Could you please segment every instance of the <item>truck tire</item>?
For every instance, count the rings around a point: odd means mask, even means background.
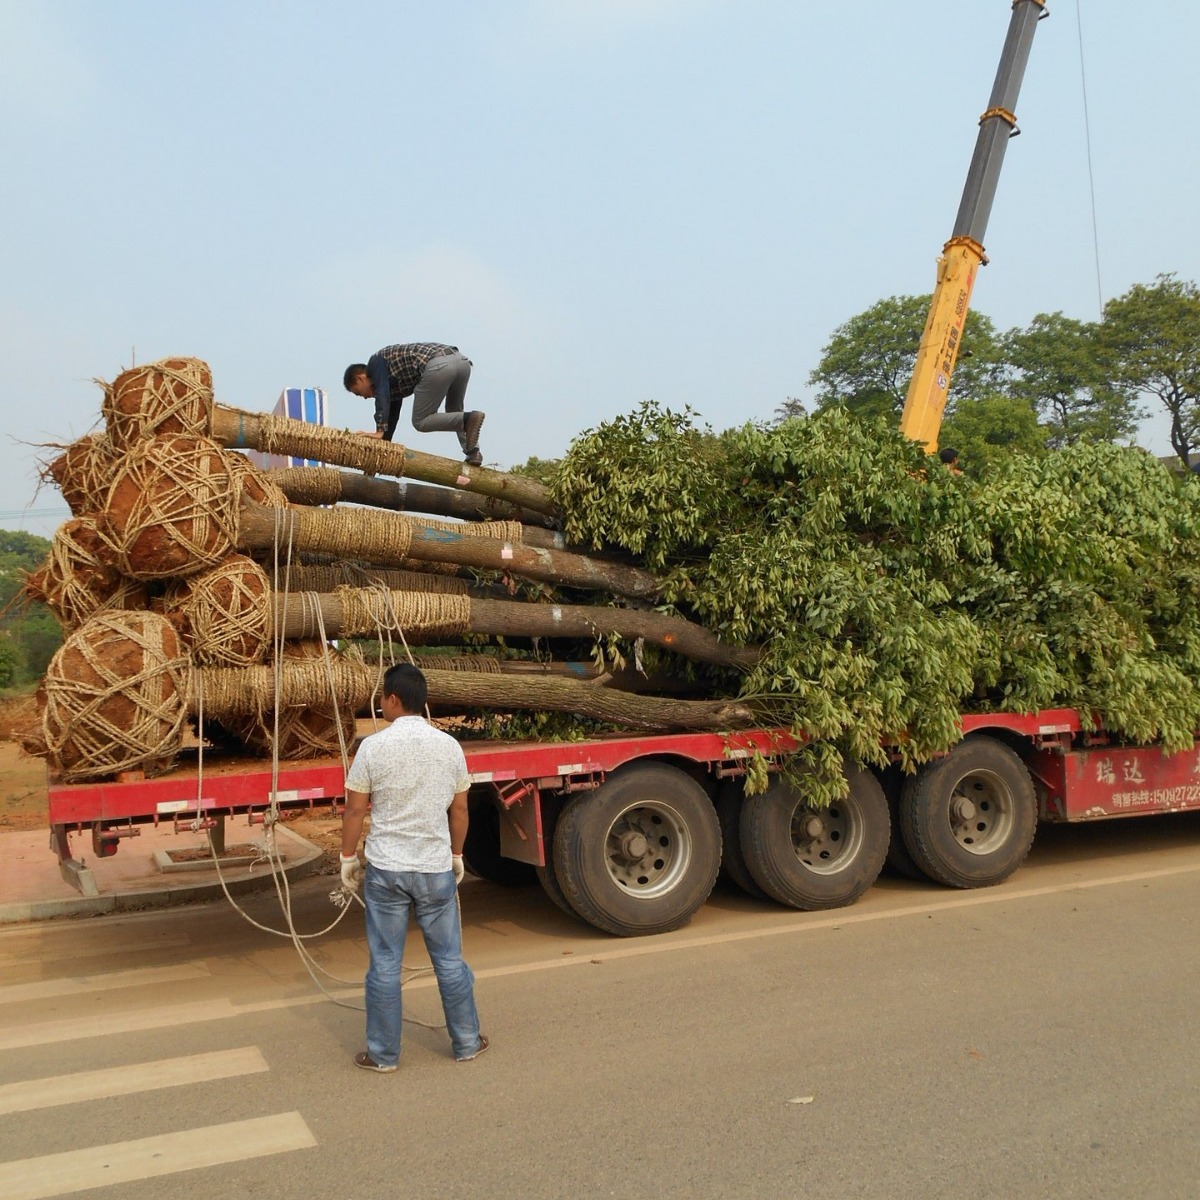
[[[562,888],[554,863],[554,835],[560,809],[556,806],[544,803],[542,812],[546,865],[535,867],[537,879],[543,890],[553,903],[570,917],[578,919],[579,915],[570,904]]]
[[[899,807],[904,844],[920,869],[934,881],[953,887],[968,888],[996,885],[1009,877],[1025,860],[1033,843],[1037,817],[1036,799],[1031,778],[1019,756],[1005,744],[984,735],[965,739],[943,759],[927,765],[906,782]]]
[[[848,764],[845,768],[850,790],[848,796],[825,807],[813,806],[783,778],[774,779],[766,793],[745,798],[740,826],[743,855],[754,880],[771,899],[800,910],[820,910],[850,904],[861,896],[878,877],[887,856],[890,823],[887,800],[877,779],[868,771]]]
[[[716,812],[705,790],[685,773],[664,763],[628,766],[612,774],[597,790],[576,796],[563,807],[554,834],[554,871],[567,901],[581,918],[600,929],[623,937],[667,932],[683,926],[710,895],[720,864],[720,830]]]
[[[899,814],[900,801],[906,777],[898,766],[888,766],[879,778],[888,802],[891,828],[886,862],[893,872],[911,880],[928,882],[928,877],[916,864],[904,843]]]
[[[742,780],[728,780],[719,786],[714,802],[718,816],[722,839],[721,858],[721,873],[744,892],[757,899],[769,899],[754,880],[745,861],[741,844],[740,824],[741,810],[744,800],[744,785]]]
[[[471,795],[469,799],[469,824],[463,850],[464,865],[469,872],[492,883],[507,887],[519,887],[530,886],[536,882],[536,870],[532,865],[502,856],[500,846],[500,815],[495,802],[487,796]]]

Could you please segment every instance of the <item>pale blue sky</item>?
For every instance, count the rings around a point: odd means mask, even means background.
[[[369,428],[368,405],[341,390],[342,368],[392,341],[436,339],[457,343],[476,363],[468,404],[488,411],[482,446],[491,464],[560,455],[575,434],[648,398],[695,409],[716,428],[769,417],[787,396],[808,396],[807,378],[833,328],[884,296],[930,291],[935,259],[950,231],[1009,19],[1009,0],[963,0],[917,5],[891,0],[496,0],[294,2],[0,0],[0,390],[6,415],[0,475],[0,526],[48,534],[68,514],[52,487],[34,498],[37,453],[23,443],[72,440],[99,419],[97,376],[110,379],[130,363],[178,353],[208,359],[223,402],[268,411],[284,386],[326,386],[337,426]],[[1047,310],[1093,320],[1099,313],[1076,15],[1081,9],[1104,298],[1165,271],[1200,280],[1195,214],[1200,183],[1196,136],[1200,6],[1164,0],[1050,0],[1051,16],[1039,25],[986,243],[991,262],[976,285],[974,305],[1006,329]],[[400,435],[429,453],[456,453],[451,434],[415,435],[404,417]],[[1168,450],[1164,418],[1144,427],[1143,444]]]

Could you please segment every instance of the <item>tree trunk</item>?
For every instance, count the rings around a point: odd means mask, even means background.
[[[549,550],[415,525],[402,515],[357,509],[328,510],[299,507],[278,510],[242,498],[238,534],[239,550],[269,550],[277,543],[302,551],[355,556],[369,562],[395,565],[404,559],[464,565],[496,571],[557,585],[607,592],[626,597],[653,598],[661,586],[653,575],[636,567],[601,562],[567,551]]]
[[[556,521],[552,516],[488,496],[468,493],[454,489],[372,476],[326,467],[294,467],[268,470],[267,476],[279,486],[291,502],[318,505],[346,502],[393,510],[424,513],[467,520],[515,520],[527,525],[553,529]]]
[[[758,660],[761,651],[756,647],[736,647],[720,641],[712,632],[681,617],[673,617],[650,610],[589,606],[559,605],[471,598],[465,632],[537,638],[596,638],[611,633],[631,640],[638,638],[698,661],[750,669]],[[405,611],[408,592],[393,592],[387,602],[364,589],[360,591],[375,611],[368,624],[353,628],[338,593],[316,595],[315,602],[320,608],[321,623],[318,627],[311,597],[297,595],[275,596],[275,629],[291,640],[315,637],[322,626],[328,637],[374,635],[389,624],[388,613]],[[419,624],[403,631],[418,639],[422,632]]]
[[[261,450],[266,453],[284,454],[372,472],[409,477],[488,496],[546,514],[555,512],[549,493],[545,486],[531,479],[502,473],[409,449],[404,446],[286,418],[245,411],[222,405],[213,405],[211,436],[217,443],[228,448]]]
[[[714,731],[752,727],[757,719],[752,708],[733,700],[697,701],[635,695],[572,680],[433,670],[426,671],[430,705],[505,711],[549,711],[573,713],[629,728],[651,731],[690,730]],[[206,716],[218,720],[270,711],[275,707],[304,707],[335,695],[340,705],[353,712],[366,706],[377,693],[381,681],[377,668],[358,663],[291,660],[279,664],[278,692],[275,667],[204,668],[194,671],[189,707],[195,712],[202,693]]]

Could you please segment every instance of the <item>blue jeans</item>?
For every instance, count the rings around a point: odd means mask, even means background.
[[[456,1059],[478,1052],[481,1042],[478,1016],[473,994],[474,976],[462,957],[458,895],[453,872],[431,873],[384,870],[368,863],[363,885],[370,964],[365,980],[367,1052],[378,1065],[397,1064],[401,1045],[402,1005],[400,978],[411,907],[415,915],[435,971],[447,1027]]]

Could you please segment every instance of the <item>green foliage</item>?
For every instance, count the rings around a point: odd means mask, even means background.
[[[508,468],[508,473],[530,478],[549,486],[552,482],[561,465],[561,459],[543,459],[536,456],[532,456],[523,463],[514,465]]]
[[[1004,352],[1013,372],[1008,388],[1009,395],[1032,406],[1044,422],[1043,432],[1046,446],[1057,449],[1084,440],[1107,441],[1130,440],[1135,432],[1142,413],[1131,397],[1113,386],[1106,376],[1097,325],[1066,318],[1061,312],[1037,315],[1026,329],[1015,329],[1006,334]]]
[[[953,447],[959,451],[958,465],[967,475],[985,478],[993,468],[1015,454],[1041,455],[1046,449],[1046,429],[1039,424],[1036,411],[1028,400],[1020,397],[992,394],[981,398],[960,400],[952,413],[944,422],[939,439],[940,445]]]
[[[816,401],[819,409],[841,404],[862,418],[897,417],[903,407],[931,300],[929,296],[889,296],[835,329],[808,381],[817,388]],[[991,319],[981,313],[969,312],[954,378],[951,403],[989,392],[998,387],[1006,372],[1001,343]],[[781,415],[799,415],[793,406]]]
[[[50,611],[39,603],[24,603],[19,595],[25,574],[40,565],[50,550],[49,540],[21,531],[0,531],[0,639],[11,661],[8,681],[0,686],[22,686],[40,678],[62,639],[61,629]],[[4,675],[5,665],[0,660],[0,678]],[[0,651],[0,659],[6,656]]]
[[[1200,708],[1200,479],[1175,476],[1145,452],[1083,441],[1059,452],[997,454],[984,481],[952,475],[884,421],[863,422],[838,406],[768,428],[750,425],[716,436],[646,404],[635,415],[592,430],[573,445],[555,485],[570,537],[644,552],[668,580],[668,600],[733,643],[762,645],[762,658],[748,674],[716,673],[716,689],[756,706],[764,721],[789,727],[808,743],[792,765],[806,772],[806,792],[828,800],[842,787],[841,757],[883,764],[886,744],[908,770],[954,744],[963,709],[1028,711],[1062,704],[1093,715],[1118,735],[1175,748],[1190,744]]]
[[[1165,273],[1152,285],[1137,285],[1105,305],[1099,335],[1102,358],[1111,384],[1131,399],[1140,396],[1153,397],[1169,416],[1171,444],[1185,465],[1200,440],[1200,287]]]

